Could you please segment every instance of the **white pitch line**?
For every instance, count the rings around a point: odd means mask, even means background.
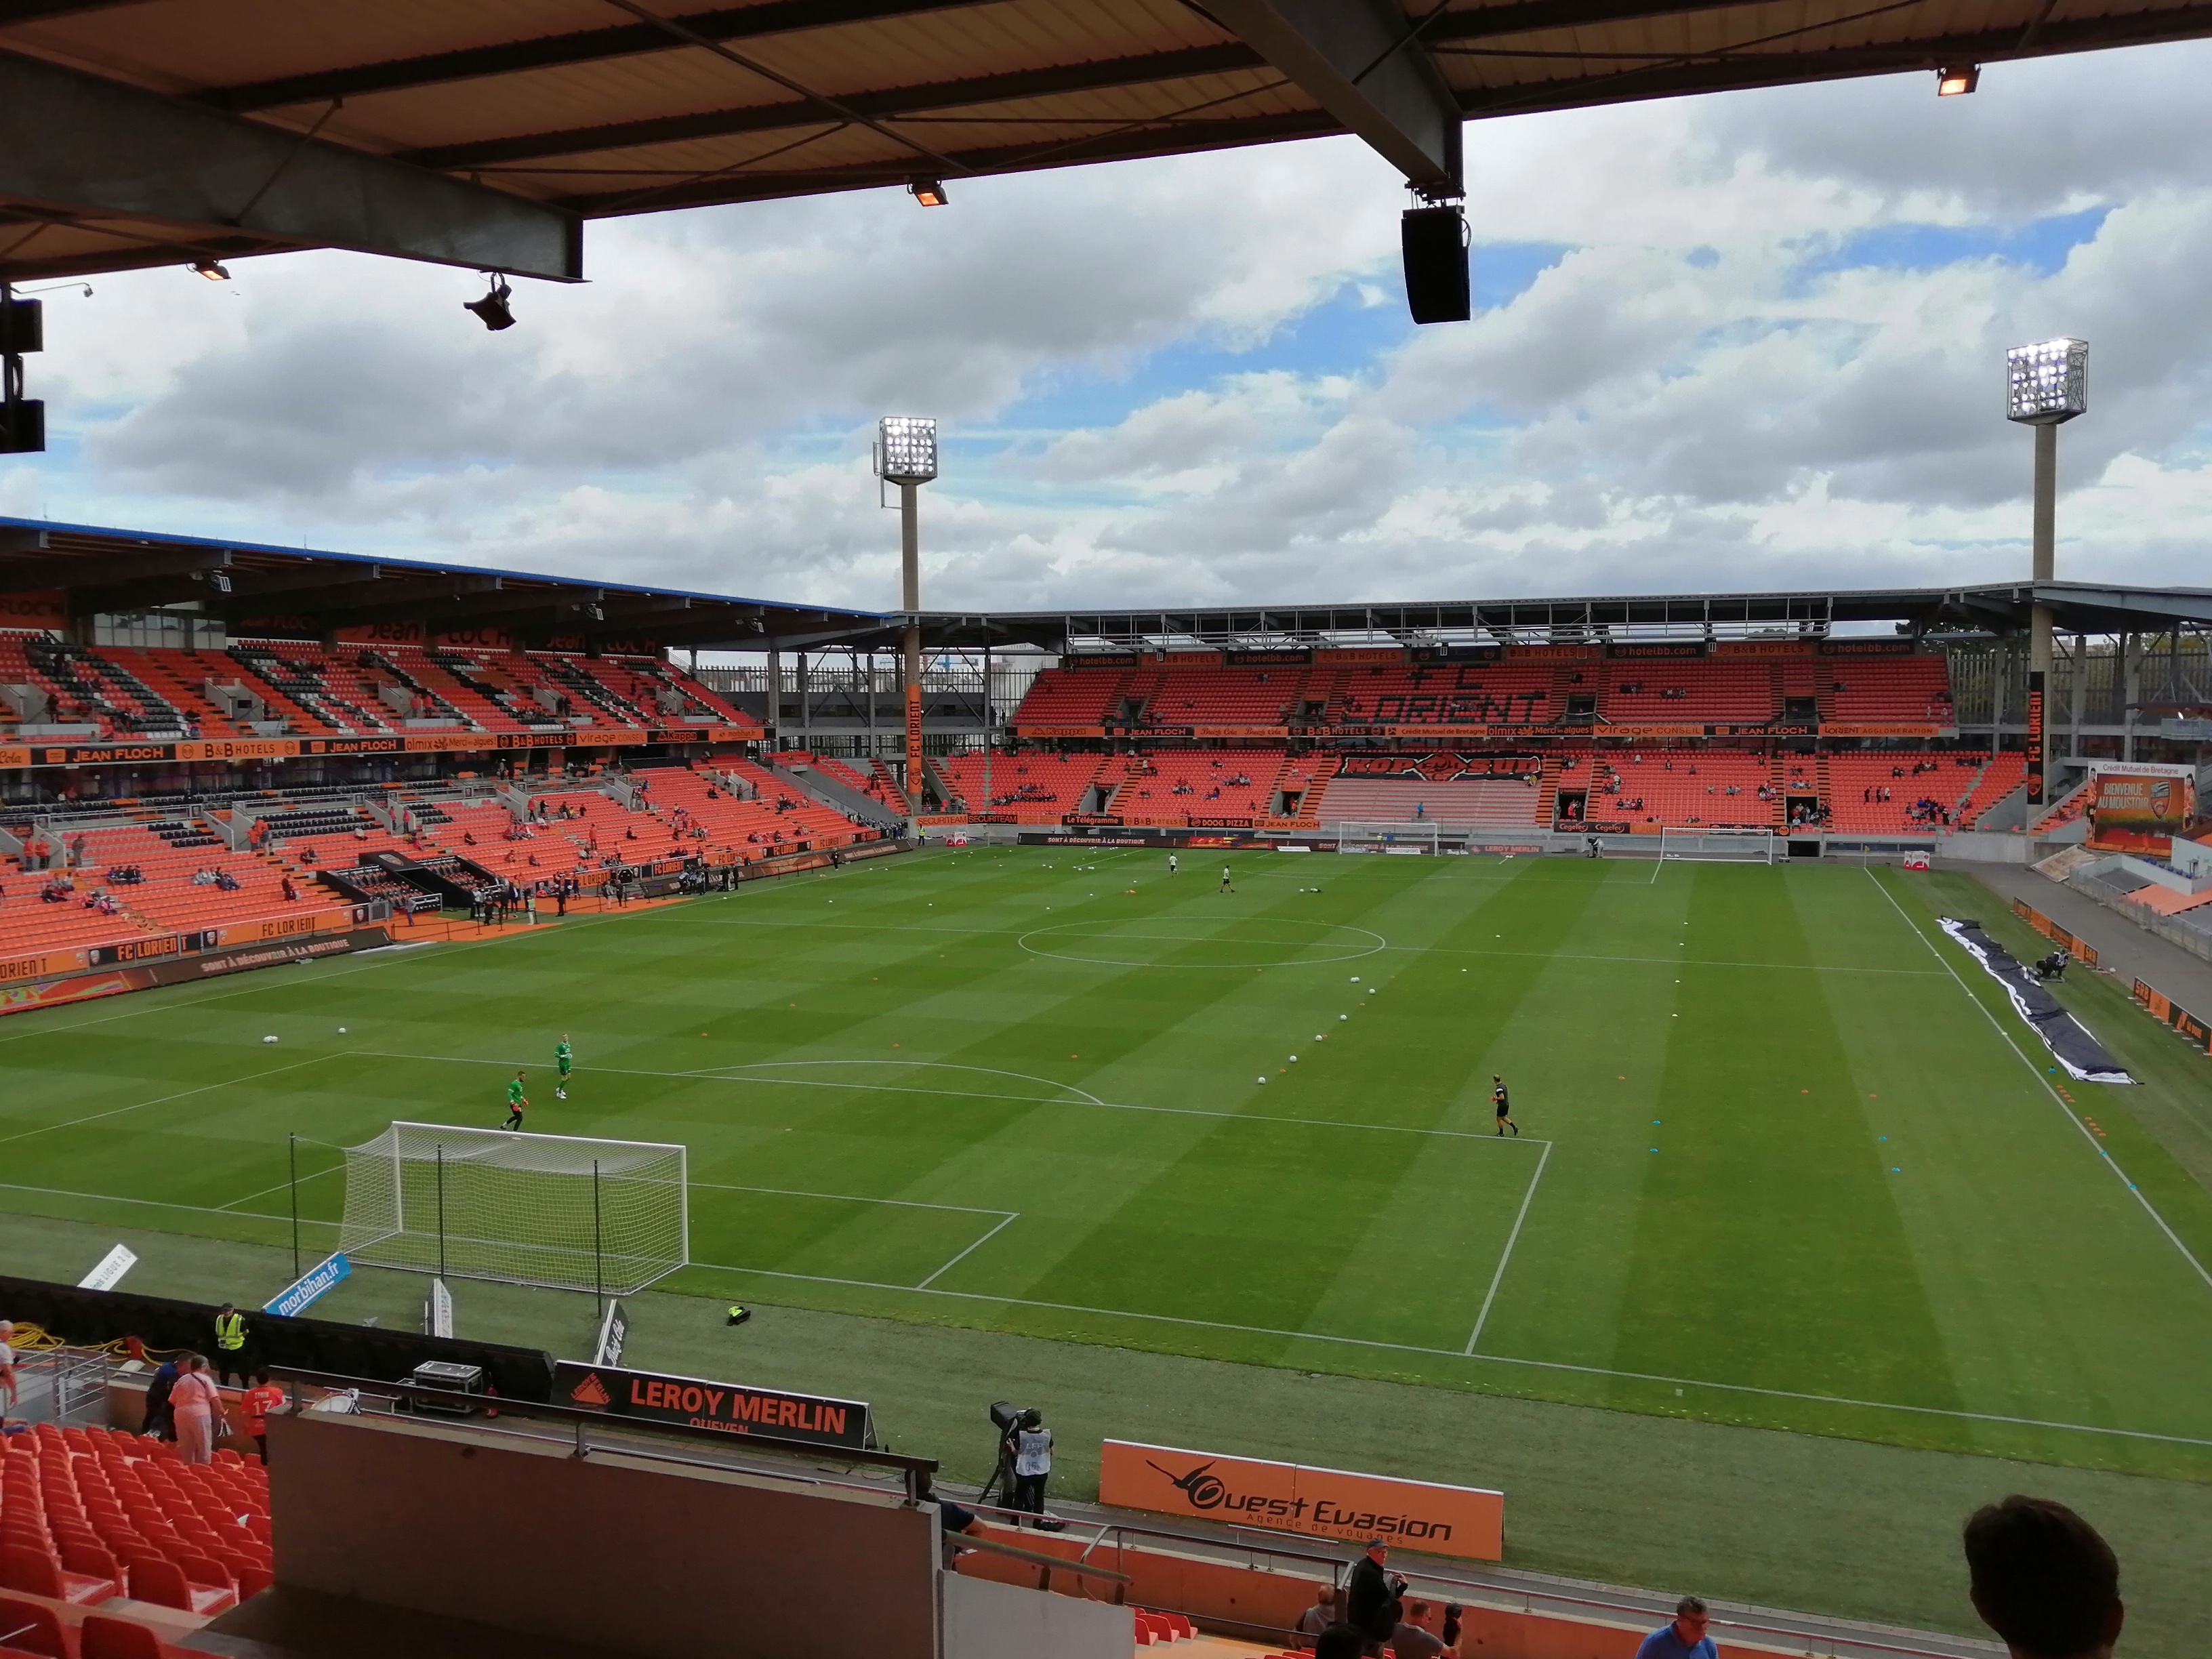
[[[696,1082],[857,1091],[1046,1106],[1079,1107],[1166,1115],[1177,1115],[1297,1127],[1318,1127],[1405,1134],[1489,1143],[1496,1136],[1469,1131],[1188,1108],[1176,1108],[1103,1101],[1091,1096],[1079,1099],[1024,1097],[945,1088],[914,1088],[845,1081],[816,1082],[802,1079],[725,1075],[732,1067],[674,1072],[603,1066],[588,1068],[603,1075],[645,1077]],[[514,1065],[511,1060],[374,1051],[354,1051],[368,1057],[505,1067]],[[801,1062],[763,1062],[767,1066],[816,1065],[872,1065],[927,1067],[947,1063],[920,1060],[824,1060]],[[1521,1137],[1499,1145],[1547,1146],[1550,1141]],[[1071,1085],[1055,1085],[1081,1096]]]
[[[1509,1263],[1547,1164],[1552,1145],[1547,1142],[1528,1185],[1491,1281],[1473,1330],[1462,1352],[1472,1358],[1504,1277]]]
[[[985,1244],[1019,1217],[1020,1212],[1008,1212],[998,1224],[933,1272],[915,1288],[926,1291],[941,1276]]]
[[[1455,1351],[1414,1344],[1257,1327],[1201,1319],[972,1292],[693,1261],[691,1269],[908,1294],[921,1294],[1003,1305],[1170,1324],[1176,1326],[1422,1355],[1685,1388],[1695,1387],[1731,1393],[1832,1406],[2212,1448],[2212,1438],[1878,1401],[1492,1354],[1467,1355]]]
[[[0,1183],[1,1190],[81,1200],[98,1203],[125,1204],[238,1218],[244,1218],[287,1221],[290,1218],[286,1216],[130,1197],[122,1195],[94,1194],[14,1183]],[[302,1216],[301,1224],[337,1228],[339,1223],[314,1220]]]
[[[2118,1179],[2207,1287],[2212,1289],[2212,1276],[2112,1156],[2097,1145],[2095,1137],[1997,1018],[1903,908],[1887,884],[1881,883],[1871,866],[1865,867],[1868,875],[1921,943],[1936,957],[1951,979],[1984,1015],[2082,1139]]]
[[[286,1189],[295,1183],[289,1180],[228,1202],[218,1208],[228,1211],[274,1192]],[[344,1168],[343,1164],[336,1164],[300,1178],[300,1184],[339,1172]]]
[[[985,1215],[1009,1216],[1018,1213],[988,1206],[969,1206],[853,1194],[839,1194],[691,1181],[686,1184],[691,1190],[711,1190],[797,1197],[873,1205],[890,1206]]]
[[[319,1055],[231,1079],[227,1079],[125,1106],[0,1137],[0,1146],[47,1133],[72,1128],[219,1089],[234,1087],[334,1058],[344,1058],[343,1054]]]

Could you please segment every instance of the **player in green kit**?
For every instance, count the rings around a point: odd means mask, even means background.
[[[524,1085],[525,1073],[519,1071],[507,1086],[507,1097],[509,1115],[502,1127],[512,1130],[519,1130],[522,1125],[525,1110],[528,1104],[525,1093]]]
[[[556,1048],[556,1055],[558,1074],[556,1092],[556,1099],[567,1099],[565,1085],[571,1073],[574,1061],[573,1048],[568,1035],[564,1033]]]

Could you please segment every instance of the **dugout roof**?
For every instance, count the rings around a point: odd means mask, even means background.
[[[1460,177],[1462,119],[2085,51],[2212,33],[2212,4],[2188,0],[772,0],[710,7],[680,0],[386,0],[347,5],[281,0],[0,0],[0,279],[20,280],[328,246],[571,281],[583,276],[581,224],[591,218],[943,179],[957,201],[963,179],[1352,131],[1431,193],[1450,193]]]

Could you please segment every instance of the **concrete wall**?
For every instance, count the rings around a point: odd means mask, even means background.
[[[938,1650],[936,1513],[890,1497],[775,1482],[728,1471],[678,1468],[598,1454],[579,1462],[558,1443],[505,1439],[416,1420],[301,1415],[270,1419],[271,1498],[278,1583],[665,1659],[712,1654],[739,1659],[829,1659],[864,1652],[874,1659],[935,1659]]]
[[[944,1578],[944,1659],[1129,1659],[1134,1650],[1133,1616],[1131,1609],[952,1573]]]

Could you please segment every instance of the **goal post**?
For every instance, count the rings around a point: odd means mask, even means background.
[[[688,1263],[688,1148],[681,1146],[396,1121],[369,1142],[345,1149],[345,1192],[338,1249],[358,1264],[428,1273],[443,1279],[468,1279],[613,1295],[635,1293]]]
[[[1374,823],[1341,822],[1335,824],[1337,850],[1343,852],[1437,854],[1440,848],[1441,826],[1432,820]]]
[[[1778,838],[1767,830],[1678,830],[1662,829],[1659,854],[1662,860],[1756,863],[1774,864]]]

